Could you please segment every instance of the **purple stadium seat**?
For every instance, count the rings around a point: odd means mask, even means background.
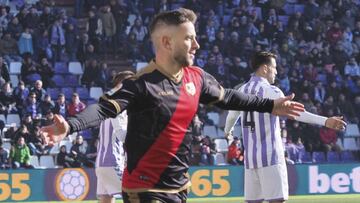
[[[79,85],[78,77],[75,75],[66,75],[65,78],[65,82],[66,86],[71,87],[78,87]]]
[[[84,137],[82,138],[88,140],[92,138],[92,134],[91,130],[84,130],[82,131],[81,131],[78,133]]]
[[[331,151],[328,153],[328,161],[331,162],[339,162],[340,161],[339,156],[339,154],[337,152]]]
[[[314,158],[316,162],[324,162],[325,161],[324,152],[313,152],[313,160]]]
[[[55,73],[58,74],[67,74],[68,72],[67,64],[63,62],[56,62],[54,68]]]
[[[342,151],[342,160],[348,162],[355,161],[355,159],[352,153],[352,151],[344,150],[346,151]]]
[[[279,21],[282,22],[283,25],[286,26],[288,25],[289,17],[290,16],[283,15],[279,15],[278,18]]]
[[[47,92],[51,97],[53,100],[56,100],[60,92],[58,88],[47,88]]]
[[[81,100],[88,100],[90,98],[89,94],[89,90],[87,88],[83,87],[77,87],[75,91],[78,93]]]
[[[301,4],[295,4],[294,7],[294,13],[298,12],[303,13],[304,13],[304,10],[305,6]]]
[[[65,96],[66,99],[71,99],[72,95],[74,91],[73,88],[69,87],[65,87],[61,89],[61,91]]]
[[[56,85],[56,86],[60,87],[64,87],[65,85],[65,81],[63,76],[61,75],[54,75],[52,79],[52,80]]]
[[[34,84],[36,80],[41,80],[41,76],[39,74],[35,73],[33,74],[29,74],[31,75],[26,76],[27,81],[31,84]]]
[[[283,8],[285,12],[287,15],[291,15],[295,13],[294,5],[292,4],[285,4]]]

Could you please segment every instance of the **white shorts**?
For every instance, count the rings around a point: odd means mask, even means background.
[[[122,177],[123,171],[119,170],[116,170],[115,167],[99,167],[95,169],[95,170],[97,178],[97,194],[98,196],[103,195],[108,195],[113,196],[121,194],[122,188]]]
[[[254,169],[245,169],[244,191],[245,195],[245,201],[249,202],[266,201],[276,201],[287,200],[289,195],[288,187],[288,183],[287,168],[285,162],[284,164],[280,164]]]

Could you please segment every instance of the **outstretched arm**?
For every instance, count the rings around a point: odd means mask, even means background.
[[[318,115],[305,111],[306,112],[301,112],[299,117],[296,117],[295,120],[306,123],[319,125],[321,126],[325,126],[332,129],[337,130],[344,130],[346,127],[346,122],[342,120],[344,118],[342,117],[335,117],[337,116],[331,117],[326,117]]]

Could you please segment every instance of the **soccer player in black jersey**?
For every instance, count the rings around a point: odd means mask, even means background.
[[[138,202],[142,203],[153,202],[179,203],[186,202],[188,189],[190,185],[188,171],[191,137],[187,129],[198,108],[199,103],[211,104],[224,109],[267,112],[277,115],[293,118],[304,110],[303,105],[292,101],[294,95],[289,96],[275,100],[263,99],[253,96],[246,95],[231,89],[225,89],[209,74],[200,68],[192,66],[196,51],[199,47],[194,26],[197,17],[192,10],[182,9],[160,13],[154,19],[150,26],[150,32],[156,55],[155,59],[142,71],[137,74],[134,78],[124,81],[121,89],[111,95],[107,94],[101,97],[98,103],[90,106],[74,118],[65,121],[62,117],[56,116],[54,125],[41,129],[49,134],[54,141],[58,141],[70,133],[99,125],[101,121],[109,117],[114,117],[126,109],[128,114],[128,126],[125,147],[128,155],[127,166],[124,172],[123,181],[123,201],[127,203]]]

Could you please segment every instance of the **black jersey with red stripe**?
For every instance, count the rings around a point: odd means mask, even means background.
[[[209,75],[201,69],[196,67],[187,67],[183,68],[183,76],[181,81],[177,83],[167,77],[158,70],[150,67],[148,72],[140,76],[134,81],[125,82],[122,89],[112,96],[119,105],[121,109],[126,108],[128,113],[128,126],[125,146],[128,157],[127,167],[124,173],[123,182],[123,187],[124,191],[157,189],[164,190],[175,190],[186,187],[189,181],[187,174],[190,151],[191,138],[188,128],[198,108],[199,100],[210,101],[217,100],[223,94],[223,90],[213,77]],[[125,97],[126,103],[119,99],[121,94]]]
[[[198,108],[199,103],[208,104],[213,104],[224,109],[271,112],[273,105],[273,100],[263,99],[253,96],[245,95],[234,90],[224,90],[220,84],[209,74],[197,67],[184,67],[181,81],[177,83],[162,73],[155,63],[151,62],[137,77],[132,80],[124,81],[121,89],[111,94],[107,94],[100,98],[98,105],[91,106],[81,113],[76,115],[76,119],[69,120],[71,132],[97,125],[101,120],[107,117],[114,117],[121,112],[126,109],[128,114],[128,125],[125,146],[127,153],[127,165],[123,178],[123,190],[127,192],[155,191],[168,192],[178,192],[187,188],[190,184],[187,172],[189,162],[191,137],[189,130],[189,126]]]

